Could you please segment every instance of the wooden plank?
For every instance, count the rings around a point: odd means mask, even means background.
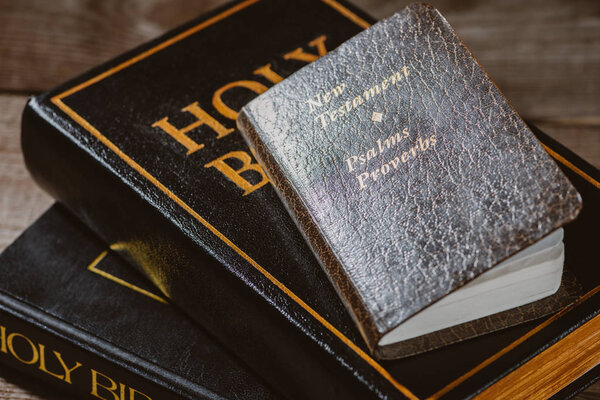
[[[30,379],[25,375],[5,366],[0,366],[0,399],[5,400],[65,400],[73,398],[64,394],[48,384]]]
[[[20,114],[26,98],[20,95],[2,95],[1,91],[16,93],[37,93],[48,89],[191,18],[226,2],[226,0],[194,1],[182,0],[110,0],[85,2],[70,0],[0,0],[0,189],[0,250],[7,245],[53,201],[34,185],[24,166],[19,146]],[[447,0],[428,0],[440,9],[520,113],[596,166],[600,167],[600,3],[596,0],[546,1],[497,0],[458,2]],[[0,399],[52,400],[65,398],[18,374],[0,366]],[[407,4],[408,0],[352,0],[356,4],[379,19],[391,14]],[[600,382],[575,398],[579,400],[600,399]]]
[[[579,124],[567,123],[559,121],[532,121],[543,131],[573,151],[588,162],[598,168],[600,168],[600,125],[588,124]]]
[[[483,66],[520,113],[526,118],[547,119],[574,117],[594,118],[597,123],[600,119],[600,2],[596,0],[577,0],[573,1],[551,0],[521,1],[517,0],[495,1],[472,1],[428,0],[427,2],[439,8]],[[393,13],[408,2],[404,0],[389,1],[379,0],[353,0],[356,4],[370,10],[373,15],[380,18]]]
[[[35,185],[25,167],[20,146],[20,125],[21,113],[26,101],[26,96],[0,95],[0,221],[0,250],[4,249],[11,242],[45,210],[52,202],[51,198]]]
[[[47,90],[83,72],[88,69],[167,31],[226,2],[222,0],[191,1],[187,0],[108,0],[104,1],[40,0],[0,0],[0,52],[2,59],[0,63],[0,91],[24,93],[35,93]]]
[[[458,2],[447,0],[430,0],[432,4],[439,7],[483,65],[524,117],[539,119],[574,117],[599,118],[600,109],[600,2],[592,0],[563,1],[559,0]],[[0,54],[4,55],[0,68],[0,91],[37,92],[45,90],[85,70],[167,30],[192,17],[223,3],[223,0],[193,2],[182,0],[109,0],[101,2],[75,2],[68,0],[45,1],[41,0],[0,0]],[[356,4],[380,18],[402,8],[408,1],[354,0]]]

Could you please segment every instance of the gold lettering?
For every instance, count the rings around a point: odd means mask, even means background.
[[[75,366],[69,368],[63,360],[61,354],[55,351],[53,351],[59,362],[64,369],[65,371],[65,377],[64,381],[70,384],[72,383],[71,380],[71,375],[73,371],[82,366],[82,364],[78,362],[75,363]]]
[[[345,160],[347,163],[349,172],[352,172],[354,169],[354,165],[358,159],[358,157],[354,156],[350,156],[349,158]]]
[[[364,92],[363,95],[364,96],[366,100],[370,100],[371,98],[375,97],[375,95],[380,93],[380,90],[379,85],[375,85]]]
[[[268,183],[269,181],[261,167],[256,163],[252,163],[251,157],[244,151],[232,151],[206,164],[205,163],[205,168],[213,167],[225,175],[239,187],[244,190],[243,197],[258,189]],[[246,171],[254,171],[260,174],[262,180],[256,184],[252,184],[242,177],[241,174]],[[242,166],[237,170],[228,165],[225,161],[233,158],[242,162]]]
[[[367,160],[368,161],[375,157],[376,157],[377,153],[375,149],[373,148],[372,148],[368,150],[366,154]]]
[[[403,73],[406,79],[409,75],[409,71],[408,67],[405,66],[401,68],[401,70]]]
[[[332,89],[332,93],[337,97],[341,95],[343,92],[345,88],[345,83],[341,83]]]
[[[271,69],[271,64],[269,63],[259,68],[254,71],[253,72],[254,75],[259,75],[264,77],[271,82],[275,84],[280,82],[284,79],[282,77]]]
[[[329,123],[330,119],[326,117],[330,116],[329,115],[328,112],[324,112],[315,118],[315,120],[318,119],[321,123],[321,125],[324,129]]]
[[[45,351],[45,346],[39,343],[39,348],[40,360],[39,369],[44,372],[61,380],[63,380],[67,383],[72,384],[71,375],[73,371],[82,366],[82,363],[76,362],[75,366],[71,368],[67,366],[62,357],[61,353],[53,350],[53,353],[63,369],[65,375],[60,375],[56,373],[49,371],[46,366]]]
[[[284,55],[283,59],[287,60],[292,59],[309,63],[313,62],[327,53],[327,50],[325,46],[326,34],[318,37],[309,43],[310,46],[317,49],[317,54],[307,53],[302,48],[298,48]]]
[[[359,182],[359,189],[363,189],[366,187],[365,182],[365,180],[369,178],[369,174],[368,172],[364,172],[357,176],[357,178]]]
[[[212,103],[216,110],[224,116],[229,119],[236,120],[238,112],[234,110],[225,104],[222,99],[222,94],[231,89],[236,87],[249,89],[257,94],[260,94],[264,92],[268,89],[265,85],[255,81],[245,80],[241,80],[226,84],[220,88],[214,93]]]
[[[350,112],[352,109],[352,103],[350,101],[346,101],[344,104],[345,106],[346,112]]]
[[[123,387],[121,390],[121,396],[117,395],[116,391],[118,387],[117,383],[107,376],[91,368],[92,380],[92,388],[91,395],[103,400],[110,400],[105,397],[102,397],[98,392],[98,388],[101,388],[111,394],[114,400],[123,400]],[[109,382],[110,387],[103,384],[98,383],[98,376],[105,378]]]
[[[316,107],[318,107],[322,106],[321,95],[322,94],[318,94],[314,96],[314,99],[309,99],[306,101],[309,106],[309,113],[311,113],[316,110]]]
[[[4,326],[0,326],[0,351],[4,353],[7,353],[6,340],[6,329]]]
[[[60,375],[56,373],[54,373],[50,371],[46,368],[45,353],[45,346],[41,344],[38,344],[39,347],[40,359],[39,369],[44,372],[48,374],[61,380],[63,380],[64,376],[65,375]]]
[[[39,358],[39,354],[37,348],[31,340],[25,336],[19,333],[13,333],[8,336],[7,341],[8,349],[15,358],[22,363],[29,365],[37,363]],[[19,337],[25,340],[31,348],[32,352],[32,356],[30,360],[26,360],[22,358],[18,355],[14,349],[13,341],[15,337]]]
[[[227,129],[215,119],[201,108],[199,107],[198,102],[195,102],[185,107],[180,111],[188,112],[196,117],[197,120],[183,128],[178,129],[168,122],[168,116],[152,124],[152,127],[159,127],[182,145],[187,148],[187,156],[203,148],[204,144],[197,143],[186,135],[186,133],[203,125],[207,126],[217,133],[217,140],[231,133],[234,129]]]

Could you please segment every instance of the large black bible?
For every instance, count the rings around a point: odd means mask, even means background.
[[[371,357],[355,325],[234,125],[237,112],[246,102],[369,26],[374,21],[350,5],[334,0],[290,1],[256,0],[236,2],[198,19],[29,101],[23,117],[23,148],[28,167],[38,183],[61,202],[148,277],[168,297],[239,356],[279,392],[291,398],[419,398],[442,393],[459,398],[481,391],[585,322],[596,323],[598,300],[595,289],[600,277],[584,263],[592,257],[591,233],[597,228],[598,210],[587,206],[565,235],[567,252],[574,252],[567,264],[589,293],[572,311],[548,321],[539,320],[401,361],[378,361]],[[587,204],[594,204],[599,194],[596,172],[544,138],[553,151],[570,161],[563,166]],[[492,356],[495,361],[479,365]]]
[[[47,382],[82,399],[102,399],[119,398],[131,400],[200,399],[276,399],[281,397],[265,385],[262,379],[248,369],[244,364],[180,311],[173,307],[156,288],[112,251],[85,226],[60,205],[56,204],[46,212],[0,255],[0,363],[12,366],[29,375]]]

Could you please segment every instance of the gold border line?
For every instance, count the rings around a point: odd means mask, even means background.
[[[109,76],[114,74],[166,48],[183,39],[240,11],[260,1],[261,0],[247,0],[228,9],[221,13],[216,15],[181,33],[143,52],[120,64],[62,93],[54,97],[61,99],[68,96],[104,79]]]
[[[61,100],[55,97],[51,100],[62,110],[111,150],[117,154],[121,159],[152,183],[187,212],[197,220],[254,267],[293,300],[308,312],[323,325],[382,375],[386,379],[407,397],[412,400],[419,400],[408,389],[394,379],[391,374],[355,344],[320,315],[289,289],[255,261],[188,205],[164,185],[126,154],[88,122],[69,107]]]
[[[309,306],[293,292],[250,257],[170,190],[114,144],[86,120],[64,103],[62,99],[107,77],[203,29],[261,0],[247,0],[211,18],[152,48],[56,96],[52,97],[51,101],[76,122],[89,132],[117,155],[131,167],[147,179],[208,229],[260,272],[282,291],[314,317],[319,322],[334,334],[410,400],[419,400],[411,391],[394,379],[392,375],[348,338]],[[334,0],[321,0],[347,17],[353,15],[352,21],[363,27],[369,27],[368,23]]]
[[[548,348],[534,358],[530,360],[475,397],[476,400],[541,400],[549,398],[585,374],[600,363],[600,314],[596,316]]]
[[[600,284],[580,298],[575,302],[559,311],[548,319],[525,334],[501,350],[479,364],[471,370],[459,377],[443,388],[426,399],[427,400],[436,400],[459,385],[478,372],[489,365],[496,360],[513,349],[526,340],[559,318],[566,313],[570,311],[575,307],[594,295],[600,290]]]
[[[320,315],[294,293],[256,262],[170,190],[102,134],[86,120],[64,103],[62,99],[108,77],[121,70],[144,59],[177,42],[256,3],[261,0],[246,0],[173,37],[102,73],[53,97],[51,101],[76,122],[116,154],[131,167],[147,179],[242,257],[312,316],[371,366],[403,394],[411,400],[418,400],[417,396],[393,378],[390,373]],[[522,340],[518,340],[456,380],[436,394],[440,396],[461,383],[469,377],[504,354],[563,314],[564,309],[524,336]],[[370,24],[339,3],[334,0],[320,0],[362,28],[368,28]],[[592,184],[600,189],[600,184],[561,156],[544,145],[553,157],[583,177]],[[596,292],[597,288],[582,297],[578,303]]]
[[[325,3],[356,24],[364,29],[369,28],[371,24],[364,20],[342,5],[334,0],[320,0]]]
[[[97,268],[97,266],[105,257],[108,253],[108,250],[105,250],[101,253],[88,265],[87,270],[88,270],[104,278],[119,284],[130,289],[142,294],[162,303],[169,304],[167,300],[160,296],[159,296],[140,287],[132,284],[124,280],[106,272]]]
[[[579,175],[600,190],[600,183],[580,169],[567,160],[562,156],[549,147],[542,143],[541,144],[549,154],[558,161],[560,162]]]
[[[438,399],[499,358],[542,329],[576,306],[589,298],[600,290],[600,284],[585,294],[576,302],[561,310],[545,321],[495,354],[491,356],[466,373],[462,375],[426,399],[427,400],[434,400]],[[545,144],[540,142],[540,143],[551,156],[594,186],[600,190],[600,183],[559,154]]]

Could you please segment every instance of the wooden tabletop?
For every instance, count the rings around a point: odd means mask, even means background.
[[[4,248],[53,202],[51,198],[36,187],[24,167],[19,142],[21,112],[28,96],[42,92],[80,73],[225,2],[221,0],[109,0],[87,1],[61,0],[0,0],[0,250]],[[548,1],[495,0],[481,1],[428,0],[439,8],[521,115],[573,150],[596,167],[600,167],[600,0]],[[4,367],[0,367],[0,399],[65,399],[64,395]],[[388,16],[408,4],[408,0],[352,0],[376,18]],[[576,399],[600,399],[600,382],[578,395]]]

